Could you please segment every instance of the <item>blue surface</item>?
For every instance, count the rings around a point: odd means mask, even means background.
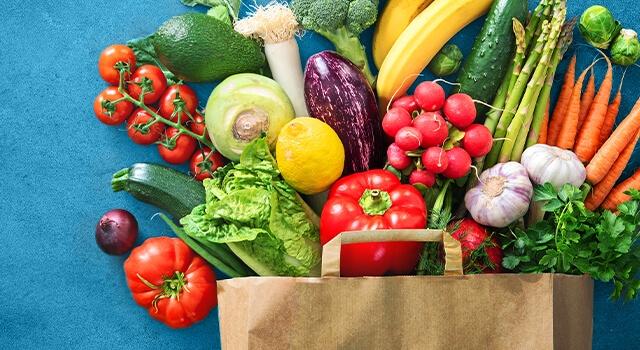
[[[96,63],[99,53],[105,46],[149,34],[170,16],[193,10],[181,5],[178,0],[100,1],[47,1],[31,4],[15,0],[4,0],[3,5],[3,23],[0,27],[0,119],[5,127],[0,138],[0,161],[3,171],[0,211],[3,222],[0,256],[5,294],[0,300],[0,344],[17,349],[42,349],[55,348],[86,349],[214,349],[219,347],[218,322],[215,311],[203,322],[185,330],[171,330],[153,320],[134,303],[125,284],[122,268],[123,258],[107,256],[98,249],[94,240],[94,227],[99,217],[110,208],[123,207],[134,213],[139,220],[141,231],[139,243],[147,237],[171,233],[160,220],[152,217],[157,210],[136,201],[126,194],[111,192],[109,182],[112,172],[136,162],[161,162],[154,147],[139,147],[129,141],[123,127],[110,128],[99,123],[93,115],[91,105],[94,98],[105,86],[97,74]],[[609,286],[597,284],[596,288],[594,349],[637,349],[640,342],[640,301],[627,304],[608,302]],[[640,12],[640,4],[633,0],[609,0],[610,8],[626,26],[640,28],[635,15]],[[637,68],[628,71],[621,114],[625,115],[640,93],[640,89],[634,84],[640,77]],[[305,57],[330,45],[308,33],[302,41],[302,50]],[[478,21],[455,39],[467,52],[480,25]],[[575,16],[594,1],[570,1],[570,16]],[[578,45],[582,68],[595,56],[594,51]],[[206,101],[212,85],[198,86],[199,99]]]

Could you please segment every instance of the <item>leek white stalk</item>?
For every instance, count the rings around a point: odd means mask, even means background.
[[[253,14],[235,23],[235,30],[246,36],[258,38],[263,41],[265,53],[273,79],[279,83],[288,96],[294,108],[297,117],[305,117],[309,116],[304,96],[304,89],[303,74],[298,44],[295,40],[295,36],[299,29],[299,25],[292,11],[284,4],[274,2],[264,6],[260,6],[256,8]]]

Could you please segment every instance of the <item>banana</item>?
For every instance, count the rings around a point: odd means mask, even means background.
[[[436,0],[419,14],[400,35],[385,58],[378,74],[377,89],[381,106],[386,106],[394,95],[401,96],[405,93],[428,64],[444,45],[448,41],[464,27],[487,12],[494,0]]]
[[[431,4],[434,0],[389,0],[384,9],[376,27],[373,39],[373,56],[376,67],[380,68],[387,54],[398,37],[400,36],[404,29],[408,27],[412,20],[420,14],[425,8]]]

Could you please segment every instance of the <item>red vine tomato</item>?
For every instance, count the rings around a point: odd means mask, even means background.
[[[158,144],[158,150],[161,157],[167,162],[173,164],[181,164],[189,160],[191,156],[194,152],[197,146],[196,140],[185,134],[177,135],[180,133],[176,128],[170,127],[166,129],[166,139],[160,144]]]
[[[138,109],[127,119],[127,132],[132,141],[138,144],[145,145],[149,145],[155,143],[161,138],[162,134],[165,129],[165,125],[160,122],[156,122],[150,125],[148,124],[155,119],[150,114],[142,109]]]
[[[166,89],[159,102],[159,114],[165,118],[177,123],[179,118],[182,124],[184,124],[190,119],[188,115],[183,112],[176,111],[176,107],[179,106],[183,111],[187,111],[192,117],[195,116],[197,105],[198,107],[198,100],[195,91],[187,85],[177,84],[178,85],[173,85]],[[178,95],[181,99],[176,99]]]
[[[220,167],[225,165],[225,160],[219,152],[215,151],[212,152],[210,148],[204,147],[204,148],[195,152],[192,157],[190,163],[190,172],[194,175],[196,180],[201,181],[207,178],[211,178],[213,173]]]
[[[128,89],[129,93],[134,99],[139,100],[140,95],[142,92],[143,86],[145,88],[144,103],[148,105],[157,102],[167,88],[167,81],[165,76],[161,69],[156,66],[150,65],[142,65],[134,72],[131,78],[131,81],[128,85]]]
[[[116,66],[119,62],[128,66],[129,68],[129,72],[125,74],[125,79],[128,79],[131,72],[133,72],[136,66],[136,57],[132,49],[125,45],[117,44],[115,45],[111,45],[104,49],[100,55],[98,62],[98,68],[100,76],[102,77],[104,81],[112,85],[118,85],[119,83],[120,73]]]
[[[102,123],[113,126],[114,125],[119,125],[127,119],[133,110],[133,104],[126,100],[120,100],[124,96],[118,91],[118,87],[113,86],[108,87],[99,94],[94,101],[93,109],[96,116]]]

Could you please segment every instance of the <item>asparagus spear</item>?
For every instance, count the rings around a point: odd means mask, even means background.
[[[539,26],[543,20],[550,13],[544,13],[551,8],[551,0],[541,0],[536,8],[535,8],[527,25],[525,36],[526,42],[531,42],[532,38],[540,26]]]
[[[514,87],[510,92],[508,98],[494,134],[494,139],[498,139],[505,138],[509,126],[516,112],[524,93],[530,77],[538,63],[546,42],[548,38],[550,29],[550,24],[546,19],[543,23],[543,30],[536,42],[534,49],[531,54],[527,59],[525,64],[518,78]],[[505,140],[495,140],[492,149],[485,159],[485,166],[490,167],[496,164],[503,144]]]
[[[546,81],[535,109],[532,124],[526,142],[526,148],[530,147],[538,143],[539,134],[550,97],[556,71],[558,66],[569,47],[573,39],[573,29],[577,20],[575,18],[565,24],[556,51],[552,60],[552,64],[553,70],[548,75]]]
[[[511,75],[507,91],[512,91],[522,70],[528,43],[531,42],[526,40],[526,36],[525,29],[522,24],[515,18],[513,18],[513,30],[515,35],[516,41],[516,51],[513,62],[513,66]],[[510,94],[507,92],[507,96]]]
[[[526,42],[524,38],[524,29],[521,23],[515,18],[513,20],[513,29],[516,41],[516,52],[513,60],[507,70],[507,72],[512,72],[506,75],[501,84],[492,104],[494,108],[487,113],[487,117],[484,124],[490,131],[493,135],[499,120],[510,89],[510,82],[512,75],[514,75],[518,65],[521,65],[524,58],[524,54],[526,49]]]
[[[523,98],[519,106],[516,114],[513,118],[508,128],[505,140],[500,151],[498,162],[506,162],[510,160],[519,160],[526,141],[526,136],[530,127],[533,117],[534,109],[541,91],[545,83],[548,72],[552,69],[551,62],[555,51],[566,14],[566,8],[563,3],[554,10],[554,15],[550,24],[551,29],[547,40],[544,46],[543,53],[532,78],[529,82]],[[520,152],[513,152],[517,144],[522,146]]]

